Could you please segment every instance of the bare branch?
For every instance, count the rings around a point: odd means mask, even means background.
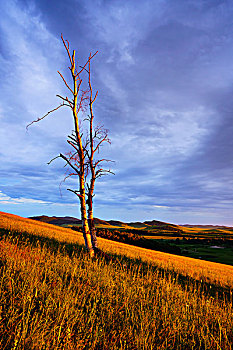
[[[80,191],[70,189],[68,188],[67,190],[74,193],[75,194],[80,198],[82,198],[82,197],[78,192]]]
[[[78,147],[72,142],[69,140],[67,140],[67,144],[68,143],[74,148],[75,148],[78,154],[79,155],[80,155],[80,151]]]
[[[87,92],[89,91],[82,91],[81,94],[80,99],[78,105],[77,113],[81,112],[79,111],[85,112],[87,108],[87,103],[86,101],[90,98],[87,96]]]
[[[95,55],[94,53],[91,57],[91,54],[88,60],[85,64],[84,66],[80,66],[81,70],[77,73],[77,76],[80,75],[90,61],[98,52],[97,50],[95,53]]]
[[[62,197],[62,194],[61,189],[62,183],[64,183],[67,179],[68,178],[72,176],[76,176],[75,175],[77,176],[77,174],[72,173],[70,174],[69,174],[66,176],[65,177],[60,183],[59,185],[59,189],[61,197]]]
[[[47,164],[49,165],[56,159],[60,157],[60,156],[61,155],[57,156],[50,160]]]
[[[109,143],[110,141],[106,135],[97,145],[94,150],[94,154],[97,150],[99,150],[100,145],[104,142],[105,142],[105,141]]]
[[[102,176],[105,176],[109,174],[115,175],[115,173],[110,170],[100,169],[96,172],[96,179]]]
[[[80,89],[81,83],[82,83],[82,79],[80,79],[80,80],[77,87],[77,91],[81,90]]]
[[[73,161],[80,163],[79,156],[77,151],[77,149],[74,153],[70,152],[67,154],[65,154],[69,156],[69,160],[70,162]],[[77,157],[78,155],[78,159]]]
[[[63,81],[67,87],[71,92],[74,96],[74,92],[73,91],[68,84],[62,74],[58,71],[57,70],[58,73],[61,77]]]
[[[75,136],[71,135],[68,135],[68,139],[69,138],[74,142],[77,144],[77,138],[76,140]]]
[[[98,95],[98,91],[97,91],[93,100],[92,103],[94,103]]]
[[[68,97],[65,98],[60,95],[55,95],[60,98],[64,101],[69,103],[69,106],[67,105],[69,107],[73,108],[73,102],[68,99]]]
[[[51,110],[44,115],[43,117],[39,118],[38,119],[33,121],[26,126],[26,130],[28,130],[29,126],[30,126],[34,123],[41,121],[43,119],[51,113],[55,111],[64,106],[66,106],[66,105],[63,101],[63,104],[61,104],[57,107],[52,110]]]
[[[72,61],[69,49],[69,43],[66,39],[65,41],[62,34],[61,33],[61,38],[66,49],[70,62],[72,65]]]
[[[89,60],[88,60],[85,66],[80,66],[82,65],[78,66],[83,69],[82,70],[85,70],[88,74],[88,70],[84,67],[89,63]],[[83,71],[79,71],[81,72]]]
[[[102,162],[110,162],[114,163],[114,161],[107,159],[101,159],[96,162],[95,163],[94,167],[96,168],[97,165]]]
[[[76,167],[72,165],[72,163],[66,158],[68,157],[66,157],[62,154],[60,152],[60,157],[64,159],[71,168],[79,175],[80,175],[80,173],[78,169],[76,169]]]

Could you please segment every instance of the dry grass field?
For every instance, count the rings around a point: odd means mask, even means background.
[[[142,259],[142,261],[152,263],[164,269],[171,270],[198,280],[213,283],[225,287],[233,288],[233,266],[195,259],[156,251],[133,246],[118,242],[110,241],[99,237],[98,242],[99,248],[106,252],[115,254],[124,255],[130,258]],[[0,212],[0,228],[4,228],[10,231],[12,230],[20,232],[26,231],[31,234],[55,239],[62,242],[77,243],[83,245],[83,237],[81,232],[73,231],[74,230],[59,227],[33,220],[27,219],[11,214]]]
[[[109,262],[102,258],[91,261],[82,247],[83,241],[81,233],[8,214],[0,212],[0,263],[1,267],[0,282],[0,348],[5,350],[28,349],[78,349],[89,350],[111,349],[115,350],[126,349],[139,350],[166,349],[218,349],[227,350],[233,348],[233,312],[232,307],[233,267],[165,253],[153,251],[99,238],[99,247],[113,258]]]

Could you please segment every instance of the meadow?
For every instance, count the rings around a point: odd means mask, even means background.
[[[0,349],[96,349],[130,349],[134,350],[171,349],[233,349],[233,313],[232,306],[233,270],[232,266],[158,252],[100,238],[99,246],[110,258],[101,257],[91,261],[84,249],[82,234],[72,230],[58,227],[0,212],[0,264],[1,268],[0,279],[1,292],[0,297]]]

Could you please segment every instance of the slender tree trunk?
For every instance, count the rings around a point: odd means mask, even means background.
[[[96,173],[94,163],[94,152],[93,131],[93,122],[94,116],[92,106],[94,101],[93,100],[92,94],[91,75],[90,60],[91,54],[89,58],[88,73],[88,77],[90,93],[89,107],[90,109],[90,122],[89,127],[90,127],[89,131],[90,139],[90,155],[89,162],[91,173],[91,178],[89,190],[87,204],[88,202],[88,221],[89,227],[91,234],[92,240],[92,244],[93,248],[97,250],[97,241],[96,230],[93,215],[93,199],[96,176]],[[96,99],[98,92],[97,92],[95,97],[94,100]]]
[[[84,179],[80,179],[80,197],[79,195],[80,201],[81,216],[82,224],[82,228],[85,244],[85,246],[89,253],[92,258],[94,255],[94,250],[93,248],[91,235],[88,223],[86,207],[85,194]]]
[[[94,249],[94,250],[98,248],[97,241],[96,230],[93,215],[93,198],[94,184],[91,192],[91,189],[89,190],[87,204],[88,202],[88,222],[90,233],[91,233],[92,245]]]

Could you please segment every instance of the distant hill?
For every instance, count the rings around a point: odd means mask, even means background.
[[[177,229],[180,227],[177,225],[163,222],[161,221],[153,220],[151,221],[145,221],[144,224],[148,225],[146,226],[151,226],[161,228],[173,228]]]
[[[29,217],[29,219],[35,220],[39,221],[56,225],[60,226],[65,225],[77,225],[81,224],[81,220],[76,218],[67,216],[65,217],[59,217],[53,216],[51,217],[44,215],[40,216],[37,216]]]
[[[115,220],[109,220],[109,221],[98,219],[100,218],[94,218],[94,221],[97,226],[102,226],[102,225],[111,227],[113,226],[117,228],[131,228],[154,229],[159,228],[157,229],[165,230],[169,229],[173,231],[179,229],[179,226],[172,224],[167,223],[160,221],[155,220],[142,222],[135,222],[125,223],[121,221]],[[81,220],[76,218],[67,216],[65,217],[59,217],[53,216],[51,217],[44,215],[40,216],[28,217],[31,219],[48,223],[60,226],[65,225],[81,225]]]
[[[102,220],[98,218],[94,218],[94,221],[95,225],[107,225],[108,227],[109,223],[106,221]]]
[[[52,224],[60,226],[65,225],[81,225],[82,223],[82,221],[81,220],[74,217],[64,216],[66,217],[59,217],[53,216],[51,217],[44,215],[40,216],[37,216],[29,217],[29,219],[35,220]],[[105,221],[98,218],[94,218],[94,221],[96,225],[103,225],[108,226],[110,225],[119,226],[116,224],[121,222],[111,220],[109,221]]]
[[[129,226],[137,228],[143,228],[147,226],[143,223],[141,222],[131,222],[127,224],[129,225],[127,226]]]
[[[151,226],[164,226],[166,223],[167,225],[167,223],[160,221],[154,220],[150,220],[152,221],[144,221],[144,224]],[[174,226],[176,225],[170,224],[168,225],[172,225]]]
[[[120,221],[114,220],[109,220],[111,221],[107,221],[107,223],[113,226],[124,227],[127,225],[129,225],[125,223]]]
[[[212,225],[199,225],[183,224],[185,225],[181,225],[179,226],[191,228],[196,228],[211,229],[225,229],[230,228],[226,226]]]

